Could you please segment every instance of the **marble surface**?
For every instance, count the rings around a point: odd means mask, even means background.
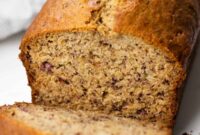
[[[37,14],[40,10],[43,4],[46,0],[0,0],[0,39],[3,39],[11,35],[19,32],[20,31],[24,30],[29,26],[32,21],[32,20]]]
[[[3,41],[0,41],[0,105],[8,104],[12,104],[15,102],[19,102],[23,101],[27,102],[31,102],[30,89],[27,84],[26,74],[21,62],[18,57],[19,51],[19,45],[22,34],[18,34],[11,37]],[[182,100],[180,110],[177,118],[177,122],[174,131],[174,135],[181,135],[185,132],[190,133],[193,135],[200,135],[200,46],[198,45],[195,49],[195,53],[192,64],[191,68],[184,91],[183,99]]]

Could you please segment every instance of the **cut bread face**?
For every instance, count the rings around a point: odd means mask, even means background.
[[[12,106],[5,106],[0,108],[0,135],[12,135],[13,133],[16,135],[23,135],[27,134],[32,135],[156,135],[170,135],[171,131],[168,129],[164,129],[157,127],[154,125],[146,125],[142,123],[130,119],[111,116],[109,115],[97,114],[93,112],[73,111],[65,111],[64,109],[52,107],[48,107],[30,104],[22,103],[18,103]]]
[[[176,113],[177,103],[177,90],[184,77],[183,69],[178,62],[157,47],[146,43],[142,40],[136,37],[114,34],[105,36],[93,31],[86,31],[84,32],[66,32],[48,33],[38,36],[29,42],[27,42],[20,55],[25,65],[29,79],[29,83],[32,88],[32,98],[34,103],[47,105],[60,106],[64,106],[69,109],[78,110],[87,110],[101,112],[118,116],[133,118],[147,122],[159,123],[160,124],[168,127],[172,126],[173,120]]]

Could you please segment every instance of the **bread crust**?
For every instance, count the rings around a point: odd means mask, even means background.
[[[27,42],[28,42],[35,37],[36,37],[43,34],[53,32],[69,31],[90,30],[94,29],[97,27],[93,24],[88,24],[84,23],[86,22],[90,19],[92,15],[91,16],[92,9],[91,9],[87,6],[85,2],[81,2],[81,0],[48,0],[44,5],[39,14],[35,19],[25,34],[22,40],[21,46],[21,50],[23,50],[23,48]]]
[[[199,10],[198,1],[194,0],[154,0],[150,1],[142,0],[135,0],[133,1],[128,1],[124,2],[118,7],[117,11],[117,15],[116,24],[114,30],[120,33],[133,35],[140,37],[147,42],[153,45],[157,45],[161,47],[163,51],[168,51],[169,56],[171,52],[182,65],[186,64],[189,56],[192,50],[196,40],[199,30]]]
[[[115,11],[113,25],[110,31],[122,34],[134,36],[141,38],[148,43],[159,47],[166,53],[173,58],[178,60],[184,67],[186,67],[188,59],[191,53],[196,40],[197,36],[199,32],[199,19],[200,17],[199,4],[198,0],[154,0],[150,1],[142,0],[117,0],[117,5]],[[22,41],[21,48],[22,52],[26,44],[33,38],[43,34],[52,32],[69,31],[97,30],[99,24],[91,23],[86,23],[92,18],[92,12],[96,10],[88,5],[88,0],[48,0],[42,9],[40,13],[36,18],[26,33]]]
[[[6,115],[5,113],[1,111],[0,116],[0,135],[48,135],[50,134],[46,134],[38,131],[32,128],[27,126],[27,125],[22,122],[15,120]]]

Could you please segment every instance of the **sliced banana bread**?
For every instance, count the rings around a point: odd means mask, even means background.
[[[73,111],[67,111],[63,109],[59,108],[41,106],[37,105],[22,103],[18,103],[12,106],[5,106],[0,108],[0,135],[168,135],[171,131],[168,129],[163,129],[159,127],[152,125],[145,125],[136,121],[130,119],[110,116],[108,115],[96,114],[91,112]]]
[[[172,127],[174,118],[177,110],[177,102],[179,89],[185,77],[186,65],[199,31],[199,7],[197,0],[48,0],[44,7],[27,32],[22,41],[20,57],[26,68],[30,85],[32,89],[32,97],[33,103],[48,105],[63,106],[69,109],[78,110],[89,110],[101,112],[118,116],[129,117],[147,122],[157,123],[167,127]]]

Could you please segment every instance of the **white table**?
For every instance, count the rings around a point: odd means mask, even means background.
[[[20,42],[21,34],[17,35],[15,35],[8,39],[3,41],[0,41],[0,105],[7,104],[12,104],[15,102],[19,102],[23,101],[27,102],[31,102],[31,93],[30,89],[27,84],[27,81],[26,74],[21,62],[18,57],[19,51],[19,46]],[[200,135],[200,44],[199,47],[196,47],[196,54],[192,64],[192,66],[186,86],[184,90],[185,91],[177,120],[177,123],[175,127],[174,134],[177,135],[181,135],[185,132],[190,133],[190,131],[192,131],[192,135]]]
[[[27,84],[28,84],[27,81],[26,74],[22,64],[19,58],[18,59],[19,50],[19,46],[20,42],[21,34],[19,35],[15,35],[8,39],[3,41],[0,41],[0,105],[7,104],[11,104],[17,101],[18,102],[24,101],[29,102],[31,101],[31,98],[30,93],[31,93],[30,89]]]

